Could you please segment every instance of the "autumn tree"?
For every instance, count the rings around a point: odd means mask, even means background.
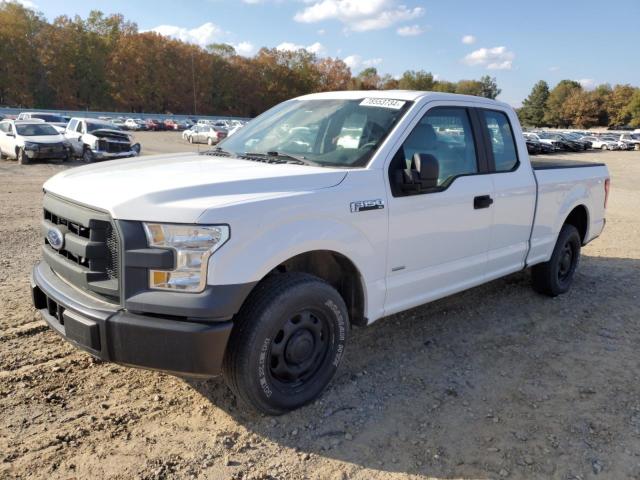
[[[571,126],[571,119],[566,116],[564,108],[564,104],[571,94],[578,90],[582,90],[582,86],[578,82],[571,80],[561,80],[550,93],[546,103],[546,108],[543,120],[546,124],[556,127],[561,127],[565,128]]]
[[[543,80],[541,80],[535,84],[527,98],[523,101],[522,108],[520,108],[518,112],[519,118],[522,124],[528,126],[540,127],[545,125],[544,119],[546,103],[549,97],[549,85]]]
[[[629,84],[621,85],[620,84],[614,86],[607,102],[607,110],[610,126],[617,126],[626,125],[630,119],[626,108],[637,90]]]
[[[587,129],[597,125],[599,116],[600,105],[597,96],[594,92],[588,92],[581,89],[574,89],[569,95],[565,101],[562,108],[562,117],[568,121],[569,125],[575,126],[581,128]]]

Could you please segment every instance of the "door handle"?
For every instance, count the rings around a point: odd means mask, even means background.
[[[491,207],[489,206],[493,204],[493,200],[490,195],[481,195],[483,196],[478,196],[474,197],[474,209],[481,209]]]

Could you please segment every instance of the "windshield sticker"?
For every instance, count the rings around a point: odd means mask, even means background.
[[[360,104],[360,106],[365,106],[387,108],[389,109],[400,110],[407,102],[393,99],[379,98],[365,98]]]

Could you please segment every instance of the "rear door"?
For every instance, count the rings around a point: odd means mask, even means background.
[[[476,111],[487,148],[487,154],[493,187],[493,218],[487,263],[487,280],[502,276],[524,268],[534,218],[536,201],[536,182],[524,142],[516,142],[517,135],[521,135],[515,115],[512,111],[478,108]]]
[[[387,274],[387,295],[384,314],[391,314],[470,287],[483,282],[494,214],[489,201],[493,193],[493,183],[488,171],[485,153],[480,141],[477,123],[473,123],[473,109],[464,105],[452,107],[434,102],[427,106],[390,162],[388,174],[391,190],[388,200],[389,208],[389,232]],[[415,153],[432,154],[439,162],[438,186],[430,190],[411,194],[404,193],[394,186],[397,171],[406,168]]]

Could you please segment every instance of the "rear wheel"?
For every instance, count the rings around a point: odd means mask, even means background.
[[[16,156],[18,163],[22,165],[26,165],[30,163],[30,160],[25,151],[22,147],[17,150],[17,154]]]
[[[603,144],[601,147],[601,149],[604,150],[602,151],[607,150],[607,145]]]
[[[579,262],[581,246],[581,240],[580,235],[575,226],[566,223],[561,229],[558,239],[551,257],[549,261],[532,267],[532,277],[533,287],[537,292],[551,296],[556,296],[567,292],[570,288],[573,281],[574,275]]]
[[[226,382],[235,395],[243,402],[264,413],[275,415],[290,411],[315,400],[327,386],[337,369],[344,352],[349,323],[347,311],[344,301],[337,291],[323,280],[304,273],[293,272],[273,275],[259,284],[249,298],[234,321],[234,328],[227,346],[223,366],[223,372]]]

